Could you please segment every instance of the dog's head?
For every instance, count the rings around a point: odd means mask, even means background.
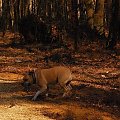
[[[24,75],[23,80],[22,86],[23,86],[25,91],[29,91],[31,85],[36,83],[35,71],[34,73],[34,71],[30,71],[28,72]]]

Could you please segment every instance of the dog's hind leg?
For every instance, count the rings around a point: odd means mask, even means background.
[[[65,91],[62,97],[65,98],[66,97],[70,97],[72,93],[72,91],[71,93],[72,88],[70,84],[68,84],[64,86],[64,89]]]
[[[43,85],[45,86],[42,86],[40,90],[37,91],[35,95],[32,99],[34,102],[36,100],[39,95],[47,90],[47,85]]]

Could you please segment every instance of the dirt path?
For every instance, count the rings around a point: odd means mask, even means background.
[[[48,50],[43,50],[42,47],[35,47],[28,46],[20,48],[14,47],[7,45],[6,40],[8,42],[10,34],[5,38],[1,38],[0,43],[0,120],[53,120],[51,119],[58,120],[120,120],[120,56],[119,51],[115,54],[109,54],[109,52],[100,49],[99,47],[96,47],[96,43],[91,45],[87,49],[83,44],[81,47],[81,52],[75,53],[71,51],[71,55],[67,52],[71,50],[64,50],[63,48]],[[54,96],[60,96],[62,92],[59,85],[52,86],[49,92],[49,96],[43,99],[39,98],[36,102],[31,101],[32,96],[35,91],[34,85],[32,91],[28,93],[24,92],[21,83],[22,78],[24,73],[30,69],[36,68],[39,66],[42,68],[51,67],[49,66],[62,65],[69,67],[73,73],[74,77],[80,80],[80,82],[73,82],[74,93],[72,97],[66,100],[62,99],[55,99]],[[45,61],[46,55],[49,58],[48,65]],[[57,58],[55,57],[57,52]],[[94,48],[99,48],[95,50]]]
[[[49,98],[44,99],[46,100],[42,100],[34,101],[36,102],[31,101],[31,96],[28,96],[24,91],[23,93],[22,88],[19,82],[18,81],[14,82],[12,81],[7,82],[2,80],[0,80],[0,119],[3,120],[49,120],[53,119],[60,120],[84,120],[88,119],[89,120],[118,120],[118,117],[115,117],[115,115],[101,109],[99,105],[96,106],[95,104],[92,106],[90,106],[90,103],[86,104],[81,101],[79,97],[78,99],[77,96],[75,101],[74,102],[73,98],[69,100],[56,100]],[[85,93],[85,89],[81,91]],[[10,75],[9,73],[9,77],[11,77]],[[109,105],[108,108],[106,109],[109,109]],[[96,107],[98,106],[99,108]]]

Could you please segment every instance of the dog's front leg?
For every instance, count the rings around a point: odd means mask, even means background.
[[[47,86],[42,86],[40,90],[37,91],[35,95],[32,99],[34,102],[36,100],[39,95],[47,90]]]

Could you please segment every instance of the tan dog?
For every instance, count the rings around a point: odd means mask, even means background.
[[[64,91],[63,97],[66,97],[70,92],[72,88],[70,84],[69,84],[71,80],[72,82],[72,77],[70,69],[67,68],[62,66],[57,66],[59,67],[55,67],[47,69],[41,69],[39,68],[26,74],[23,79],[24,81],[24,83],[22,84],[25,88],[27,91],[29,88],[30,84],[38,84],[39,88],[39,89],[36,93],[34,97],[33,96],[32,100],[36,100],[37,97],[42,93],[46,91],[49,84],[52,83],[58,83],[63,87],[65,92]]]

